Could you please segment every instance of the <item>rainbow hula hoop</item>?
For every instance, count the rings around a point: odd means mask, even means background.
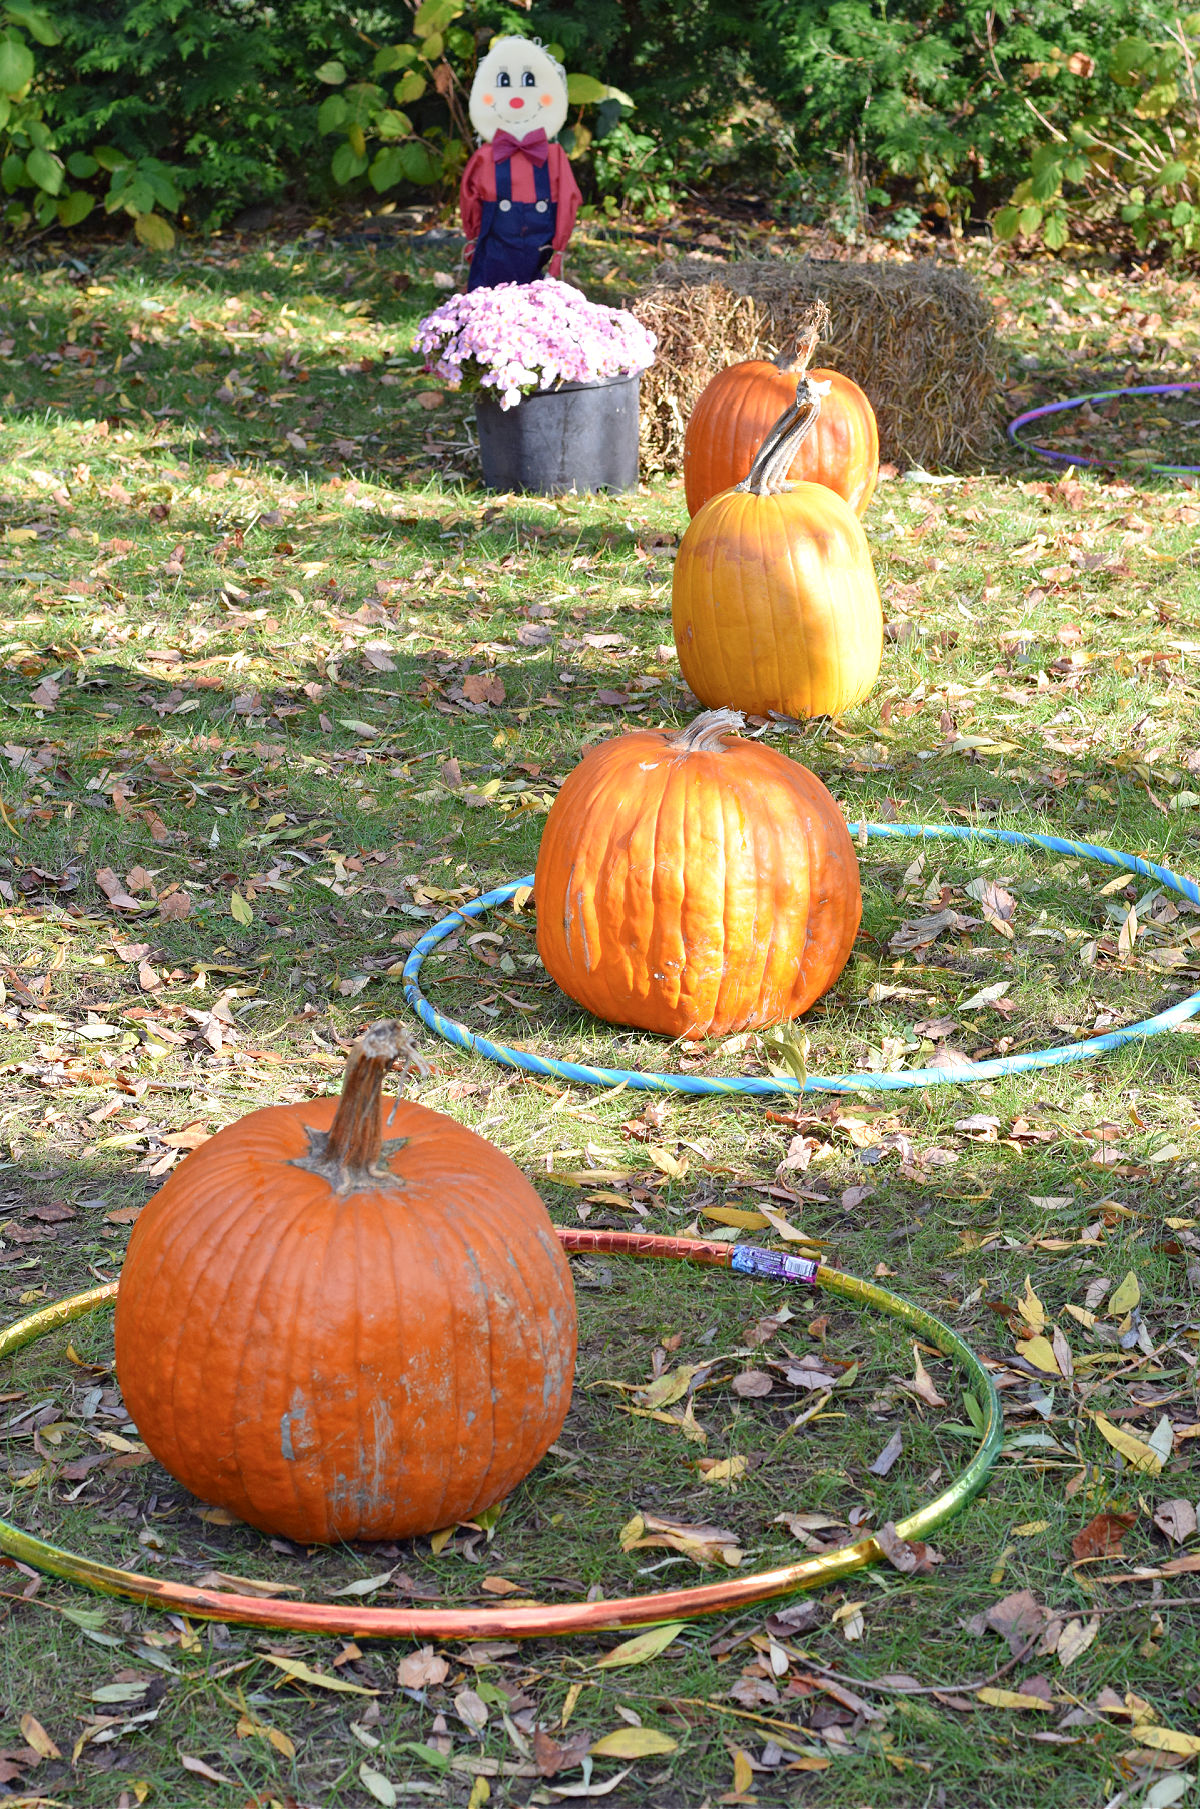
[[[1127,387],[1077,397],[1033,409],[1020,415],[1010,422],[1007,431],[1012,442],[1023,450],[1050,461],[1086,468],[1102,468],[1120,463],[1120,459],[1105,459],[1064,452],[1020,438],[1020,430],[1031,423],[1049,416],[1079,408],[1086,404],[1120,399],[1126,397],[1152,395],[1178,395],[1200,389],[1200,382],[1181,382],[1169,384]],[[1140,469],[1166,474],[1190,474],[1200,472],[1200,466],[1137,461]]]
[[[0,1518],[0,1550],[13,1560],[102,1594],[196,1617],[259,1627],[360,1638],[451,1639],[548,1636],[615,1630],[735,1610],[829,1583],[881,1559],[884,1555],[874,1535],[773,1570],[726,1578],[716,1583],[606,1601],[486,1608],[371,1608],[343,1602],[278,1602],[125,1571],[58,1547]],[[929,1312],[878,1286],[800,1257],[758,1248],[642,1233],[555,1228],[565,1249],[578,1253],[607,1253],[691,1262],[785,1283],[815,1286],[886,1314],[926,1339],[964,1370],[978,1394],[983,1420],[979,1445],[969,1465],[937,1497],[895,1525],[901,1540],[923,1539],[975,1498],[1003,1445],[1002,1407],[991,1376],[965,1339]],[[39,1309],[0,1332],[0,1360],[116,1299],[117,1281]]]

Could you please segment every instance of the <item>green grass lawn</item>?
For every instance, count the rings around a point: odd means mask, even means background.
[[[414,368],[408,338],[449,278],[451,251],[400,237],[379,246],[318,240],[31,258],[0,275],[0,745],[3,1092],[0,1102],[0,1324],[118,1272],[132,1217],[190,1146],[252,1108],[336,1089],[344,1042],[379,1016],[406,1016],[399,975],[413,941],[452,905],[531,871],[553,792],[587,745],[632,726],[679,725],[692,713],[670,642],[670,562],[687,518],[679,482],[602,500],[492,498],[473,474],[469,405]],[[840,1269],[873,1276],[947,1319],[996,1366],[1009,1438],[984,1495],[940,1533],[930,1568],[870,1570],[789,1607],[694,1623],[643,1666],[596,1668],[620,1638],[412,1647],[266,1635],[139,1611],[0,1565],[0,1800],[95,1806],[462,1804],[814,1805],[814,1809],[1061,1809],[1190,1801],[1199,1750],[1200,1041],[1184,1031],[1090,1064],[967,1086],[758,1102],[594,1092],[510,1074],[420,1035],[431,1070],[415,1092],[512,1152],[559,1223],[720,1236],[766,1201]],[[0,1370],[0,1501],[7,1518],[107,1561],[181,1577],[244,1576],[322,1600],[360,1581],[372,1606],[611,1596],[714,1578],[674,1547],[623,1547],[635,1515],[718,1527],[746,1570],[785,1562],[904,1516],[959,1472],[975,1445],[961,1376],[890,1323],[833,1301],[746,1284],[725,1273],[578,1262],[582,1349],[575,1400],[560,1444],[486,1529],[460,1528],[446,1544],[314,1551],[262,1539],[193,1501],[124,1434],[107,1314],[47,1340]],[[1199,463],[1192,404],[1075,422],[1072,451],[1124,443],[1135,461],[1101,477],[1036,466],[1001,448],[983,474],[884,481],[866,519],[890,628],[876,693],[840,723],[768,731],[773,744],[818,771],[852,820],[976,824],[1106,842],[1195,876],[1200,869],[1200,498],[1179,479],[1137,475],[1158,453]],[[1158,1011],[1200,987],[1200,908],[1091,862],[972,843],[863,845],[864,927],[846,974],[803,1026],[810,1072],[898,1070],[1067,1043]],[[1200,290],[1179,280],[978,264],[998,308],[1013,407],[1196,368]],[[487,1035],[607,1066],[768,1075],[780,1051],[752,1036],[691,1053],[584,1019],[540,970],[529,904],[443,943],[424,969],[430,999]],[[575,272],[606,300],[621,297],[654,248],[595,236]],[[658,1374],[698,1363],[691,1429],[628,1412]],[[641,1724],[676,1744],[646,1759],[588,1756],[593,1741]],[[785,1375],[809,1355],[840,1383],[799,1428],[818,1395]],[[290,1681],[272,1658],[299,1659],[353,1692]],[[931,942],[913,925],[950,907],[960,916]],[[977,1618],[1021,1590],[1027,1619]],[[732,1488],[706,1480],[706,1460],[736,1459]],[[994,1696],[977,1690],[1039,1631]],[[883,1476],[871,1468],[898,1431],[904,1449]]]

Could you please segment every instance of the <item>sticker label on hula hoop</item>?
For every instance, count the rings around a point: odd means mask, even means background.
[[[738,1244],[732,1251],[730,1267],[734,1271],[763,1278],[809,1283],[816,1279],[819,1264],[814,1260],[749,1245]]]

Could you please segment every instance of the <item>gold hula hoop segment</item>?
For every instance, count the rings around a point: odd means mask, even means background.
[[[833,1582],[882,1558],[880,1546],[872,1535],[794,1563],[709,1584],[605,1601],[493,1608],[374,1608],[341,1603],[267,1600],[129,1572],[63,1549],[0,1518],[0,1551],[19,1562],[94,1591],[194,1617],[235,1624],[356,1638],[449,1639],[540,1637],[616,1630],[732,1611]],[[993,1381],[976,1354],[956,1332],[925,1310],[876,1285],[820,1265],[810,1265],[813,1286],[892,1317],[927,1340],[965,1371],[978,1392],[984,1418],[983,1437],[970,1463],[937,1497],[895,1525],[904,1540],[923,1539],[964,1508],[983,1487],[1003,1439],[1002,1409]],[[714,1267],[729,1267],[738,1246],[666,1236],[559,1228],[558,1234],[566,1250],[688,1261]],[[119,1284],[115,1281],[39,1309],[0,1332],[0,1358],[4,1358],[115,1300]]]

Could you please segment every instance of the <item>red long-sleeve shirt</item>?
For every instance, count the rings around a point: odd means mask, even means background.
[[[548,147],[548,167],[552,200],[555,205],[555,230],[552,238],[553,254],[546,273],[556,277],[561,275],[562,254],[571,235],[582,198],[565,152],[559,144],[551,142]],[[483,201],[495,201],[497,195],[494,147],[488,142],[475,151],[464,170],[460,188],[460,209],[463,230],[467,240],[467,259],[472,255],[479,232]],[[533,164],[523,152],[517,151],[511,157],[511,199],[518,203],[533,203],[537,200]]]

